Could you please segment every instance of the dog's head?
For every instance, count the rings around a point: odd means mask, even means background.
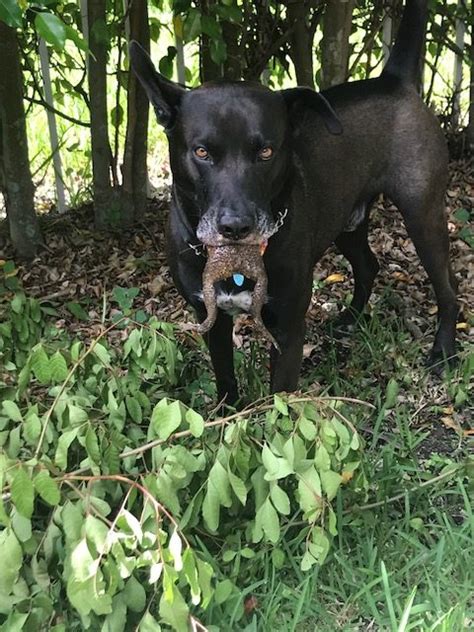
[[[271,211],[271,203],[283,188],[290,165],[292,118],[302,114],[301,109],[307,107],[320,113],[329,131],[338,135],[342,130],[339,120],[329,104],[323,96],[307,88],[272,91],[260,85],[245,82],[205,84],[197,89],[189,90],[165,78],[156,71],[148,54],[136,43],[132,42],[130,48],[132,66],[154,107],[159,123],[164,126],[169,142],[171,167],[175,184],[181,198],[187,201],[190,222],[196,230],[197,237],[206,245],[216,245],[226,243],[262,243],[275,231],[275,220]]]

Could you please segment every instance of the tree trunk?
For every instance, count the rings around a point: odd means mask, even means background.
[[[0,135],[3,171],[0,181],[3,185],[10,235],[15,250],[20,258],[29,259],[34,257],[42,241],[39,226],[34,207],[34,189],[29,166],[28,146],[23,98],[23,80],[18,46],[14,29],[0,21],[0,56],[2,67],[0,74]]]
[[[149,102],[144,90],[140,84],[135,73],[129,72],[128,79],[127,108],[127,126],[123,166],[122,170],[123,178],[122,188],[123,208],[130,211],[130,220],[136,221],[141,219],[145,213],[147,200],[147,141]],[[150,37],[147,6],[147,2],[132,2],[130,9],[129,17],[130,31],[130,39],[138,41],[149,53],[150,49]]]
[[[94,198],[95,225],[99,229],[110,227],[119,227],[122,223],[122,217],[119,191],[112,188],[110,178],[110,170],[112,154],[109,141],[108,128],[107,84],[106,68],[108,44],[106,26],[106,0],[88,0],[88,11],[89,43],[90,53],[88,67],[88,77],[90,104],[91,134]]]
[[[323,37],[321,45],[322,61],[322,89],[344,82],[347,78],[349,54],[349,37],[351,33],[352,21],[352,15],[355,3],[355,0],[329,0],[323,19]]]
[[[471,2],[471,32],[470,55],[471,62],[470,71],[470,94],[469,117],[469,121],[467,129],[467,139],[470,151],[474,154],[474,60],[474,2]]]
[[[461,95],[463,76],[463,58],[465,38],[465,25],[463,20],[458,18],[456,21],[456,35],[455,40],[456,46],[460,53],[455,55],[453,71],[453,95],[452,122],[453,129],[455,130],[459,127],[459,123],[461,106]],[[458,0],[458,10],[462,10],[462,0]]]
[[[298,85],[310,87],[314,89],[314,77],[312,47],[313,43],[313,32],[308,23],[308,13],[310,9],[309,3],[304,0],[294,0],[289,2],[287,7],[288,25],[292,29],[290,40],[290,55],[294,65]]]

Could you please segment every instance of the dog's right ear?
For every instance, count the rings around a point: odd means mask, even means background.
[[[296,108],[307,108],[319,114],[322,118],[328,131],[334,135],[339,135],[343,133],[343,129],[342,124],[336,113],[326,98],[320,93],[316,92],[310,88],[306,87],[299,87],[282,90],[280,93],[283,97],[289,110]],[[299,116],[301,119],[301,112]]]
[[[167,129],[172,127],[182,98],[186,91],[182,86],[165,78],[164,76],[157,72],[149,55],[137,41],[131,41],[129,49],[130,54],[131,66],[133,69],[144,89],[150,102],[153,106],[159,123]]]

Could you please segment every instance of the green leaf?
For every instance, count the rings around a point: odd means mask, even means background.
[[[27,414],[24,422],[23,423],[23,433],[26,440],[30,445],[36,445],[36,444],[41,432],[41,422],[38,416],[35,412],[30,409]]]
[[[216,532],[219,525],[220,511],[220,505],[219,494],[215,487],[208,482],[206,495],[205,495],[202,506],[202,512],[205,524],[211,532]]]
[[[31,520],[23,516],[15,510],[13,510],[11,518],[11,525],[17,537],[20,542],[26,542],[31,539],[32,533],[32,527]]]
[[[270,488],[270,496],[273,504],[279,513],[287,516],[290,512],[290,501],[288,496],[284,490],[279,487],[276,483],[273,483]]]
[[[87,431],[85,437],[85,445],[89,458],[96,464],[100,464],[101,460],[101,453],[97,436],[92,426],[90,426]]]
[[[111,366],[110,365],[110,356],[109,352],[106,348],[106,347],[99,343],[96,343],[93,350],[94,355],[107,367]]]
[[[67,461],[68,451],[69,447],[76,437],[78,433],[79,428],[76,427],[66,431],[59,438],[56,450],[55,457],[55,461],[57,466],[61,469],[65,470],[67,467]]]
[[[171,555],[173,559],[175,571],[179,572],[183,569],[182,550],[182,541],[176,529],[174,529],[168,543],[168,548]]]
[[[0,20],[4,21],[8,26],[16,28],[22,28],[22,10],[17,0],[1,0],[0,5]]]
[[[177,632],[189,632],[188,622],[189,610],[187,605],[179,590],[176,586],[172,585],[172,596],[171,600],[167,600],[165,592],[161,597],[159,607],[159,613],[164,622],[171,627]]]
[[[42,470],[34,477],[33,482],[35,489],[44,501],[53,506],[58,505],[61,497],[59,488],[55,480],[51,478],[50,473],[46,470]]]
[[[167,440],[172,433],[180,426],[182,417],[180,403],[177,401],[167,404],[166,400],[162,400],[154,408],[151,419],[151,423],[154,430],[160,439]]]
[[[0,595],[7,596],[11,594],[14,585],[17,581],[23,558],[21,547],[12,529],[8,528],[0,531],[0,558],[1,562],[0,583]]]
[[[71,425],[75,427],[84,424],[88,419],[88,415],[86,411],[79,407],[74,405],[75,404],[68,403],[69,421]]]
[[[22,415],[16,403],[10,400],[5,400],[2,405],[3,412],[7,417],[13,421],[18,422],[22,421]]]
[[[238,477],[234,474],[228,468],[228,476],[231,487],[233,491],[243,506],[246,504],[247,496],[247,490],[244,482]]]
[[[34,350],[31,359],[31,369],[34,375],[38,381],[42,384],[48,384],[51,379],[51,375],[49,365],[49,359],[45,351],[41,345],[38,345]]]
[[[316,469],[320,472],[330,470],[331,462],[329,454],[325,446],[321,443],[316,449],[315,458],[314,460]]]
[[[132,575],[125,584],[125,588],[123,592],[124,600],[130,610],[134,612],[140,612],[144,610],[146,605],[146,595],[145,590],[140,582]]]
[[[192,41],[200,35],[202,31],[201,24],[201,12],[194,8],[190,8],[186,15],[185,20],[183,26],[183,36],[185,41],[188,42]]]
[[[328,538],[324,530],[320,527],[316,526],[317,527],[313,527],[311,534],[311,540],[309,544],[309,550],[316,561],[319,565],[323,564],[329,551],[330,543]]]
[[[284,416],[288,416],[288,407],[285,401],[279,396],[275,394],[274,397],[274,405],[277,410]]]
[[[195,437],[199,437],[203,434],[204,428],[204,420],[202,416],[198,413],[191,409],[188,409],[185,414],[185,418],[189,426],[191,434]]]
[[[199,578],[194,554],[190,547],[187,547],[183,555],[183,571],[191,590],[191,597],[193,605],[198,605],[201,600],[201,589],[199,583]]]
[[[147,611],[141,620],[138,628],[138,632],[163,632],[161,627],[151,614]]]
[[[334,417],[331,421],[331,423],[337,434],[340,440],[340,442],[346,445],[350,444],[351,439],[350,434],[346,425]]]
[[[320,478],[314,467],[312,466],[301,474],[298,484],[299,503],[306,517],[311,518],[321,509],[323,504],[321,494],[322,494]]]
[[[273,565],[278,569],[284,568],[283,567],[285,563],[286,559],[286,557],[284,551],[280,548],[274,548],[271,553],[272,561]]]
[[[323,490],[327,496],[328,500],[332,500],[337,494],[337,492],[342,482],[342,476],[335,472],[330,470],[320,472],[320,476]]]
[[[32,517],[34,506],[34,489],[32,480],[26,471],[23,467],[19,467],[15,473],[11,485],[12,500],[18,512],[28,519]]]
[[[112,611],[107,616],[99,632],[124,632],[127,621],[127,604],[124,602],[123,593],[119,594],[114,596],[112,603]]]
[[[51,583],[46,562],[43,558],[38,559],[36,554],[32,559],[31,568],[34,579],[41,589],[45,591],[49,589]]]
[[[40,36],[48,43],[59,49],[63,48],[67,37],[65,25],[60,18],[51,13],[43,12],[36,13],[35,26]]]
[[[72,361],[76,363],[79,358],[80,354],[83,344],[81,341],[76,341],[72,346],[70,352]]]
[[[277,543],[280,537],[280,525],[278,515],[268,497],[259,510],[258,509],[256,520],[259,520],[263,531],[268,540],[273,543]]]
[[[303,416],[299,419],[298,424],[298,429],[301,433],[308,441],[312,441],[316,438],[317,432],[315,424]]]
[[[106,551],[106,546],[109,529],[101,520],[89,514],[86,518],[85,523],[85,533],[90,547],[91,542],[94,546],[97,554],[104,554]]]
[[[218,605],[222,604],[226,602],[230,596],[234,588],[233,582],[229,579],[225,579],[225,580],[218,582],[215,592],[214,596],[215,600]]]
[[[94,577],[96,573],[96,566],[88,548],[86,539],[82,538],[72,551],[70,560],[71,564],[72,576],[77,582],[84,582],[90,578]]]
[[[73,41],[80,50],[87,51],[88,47],[87,43],[81,35],[74,29],[70,25],[65,25],[67,38]]]
[[[265,444],[262,451],[262,462],[267,472],[265,475],[265,480],[271,481],[286,477],[293,471],[290,465],[286,459],[275,456],[267,444]]]
[[[89,315],[79,303],[75,302],[67,302],[65,305],[71,314],[80,320],[87,321],[89,320]]]
[[[216,490],[221,504],[226,507],[230,507],[232,504],[230,489],[230,483],[227,471],[217,459],[209,473],[208,480],[208,486],[213,486]]]
[[[56,351],[54,355],[50,358],[49,363],[49,368],[51,375],[51,379],[53,382],[60,383],[64,382],[68,375],[68,371],[66,362],[64,358],[60,352]]]
[[[394,378],[390,378],[386,388],[385,401],[384,406],[388,409],[392,408],[395,404],[397,400],[397,396],[399,391],[399,387],[398,383]]]
[[[125,399],[126,407],[130,416],[135,423],[142,423],[142,410],[140,405],[138,401],[135,397],[131,396],[127,396]]]

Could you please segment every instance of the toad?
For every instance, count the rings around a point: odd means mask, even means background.
[[[214,324],[217,316],[216,292],[214,287],[215,283],[229,278],[235,275],[244,276],[256,282],[252,295],[252,300],[249,312],[253,318],[256,331],[274,345],[276,349],[280,350],[278,343],[266,328],[261,317],[261,309],[266,300],[267,284],[267,277],[262,257],[262,246],[257,245],[230,245],[208,246],[207,251],[208,257],[203,274],[203,299],[207,312],[207,318],[200,324],[189,324],[184,326],[185,329],[195,331],[201,334],[208,332]]]

